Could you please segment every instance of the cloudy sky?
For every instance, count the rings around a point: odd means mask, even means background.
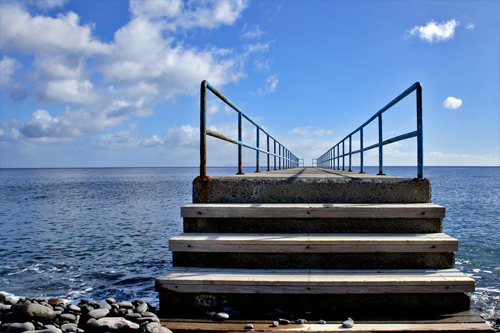
[[[0,167],[138,167],[195,166],[199,164],[199,88],[202,80],[207,80],[309,165],[311,161],[347,135],[413,83],[419,81],[423,85],[424,165],[500,165],[500,1],[215,1],[33,0],[0,2]],[[415,94],[384,114],[384,139],[415,130]],[[208,128],[235,138],[237,114],[210,96],[208,103]],[[213,166],[236,166],[236,146],[209,137],[208,144],[208,163]],[[389,165],[415,165],[416,139],[410,139],[385,148],[385,162]],[[365,146],[378,140],[374,123],[366,131]],[[255,141],[255,130],[246,123],[244,137],[252,145]],[[255,152],[244,149],[245,165],[255,164]],[[365,157],[366,165],[377,165],[374,151]],[[354,146],[359,145],[359,139],[354,138]]]

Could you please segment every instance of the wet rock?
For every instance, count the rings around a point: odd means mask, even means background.
[[[279,321],[279,325],[287,325],[291,322],[290,321],[286,319],[281,319],[280,317]]]
[[[89,318],[93,318],[98,319],[102,318],[108,315],[109,314],[109,310],[107,309],[98,309],[90,311],[87,315]]]
[[[5,333],[20,333],[22,332],[35,330],[35,326],[31,322],[27,322],[25,323],[14,323],[10,324],[6,330],[5,329]]]
[[[143,304],[138,305],[135,309],[134,311],[138,313],[142,313],[148,310],[148,307],[146,303],[141,303]]]
[[[297,319],[296,321],[295,319],[295,324],[300,324],[298,325],[302,324],[306,324],[307,322],[307,320],[305,319]]]
[[[104,301],[100,301],[97,303],[100,309],[106,309],[111,310],[112,308],[110,304]]]
[[[113,298],[106,298],[106,299],[105,301],[109,304],[115,304],[116,302],[117,301]]]
[[[91,326],[92,328],[103,329],[138,329],[140,326],[137,324],[120,317],[109,317],[105,318],[101,318],[92,323]]]
[[[345,328],[352,328],[354,326],[354,322],[353,319],[349,318],[347,320],[342,323],[342,327]]]
[[[229,314],[228,314],[224,312],[220,312],[216,314],[215,317],[218,320],[225,320],[229,319]]]
[[[33,303],[23,303],[19,305],[13,305],[11,310],[21,313],[26,316],[32,320],[38,320],[44,322],[51,321],[56,316],[55,312],[51,309],[45,306],[39,304]]]

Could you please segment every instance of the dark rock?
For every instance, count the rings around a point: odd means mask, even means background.
[[[279,325],[287,325],[291,322],[290,321],[286,319],[281,319],[280,317],[279,321]]]
[[[6,297],[5,294],[0,293],[0,302],[5,302],[6,301]]]
[[[13,305],[11,310],[21,313],[26,316],[30,318],[30,320],[38,320],[44,322],[51,321],[56,316],[55,312],[51,309],[45,306],[39,304],[33,303],[25,303],[18,305]]]
[[[90,311],[87,315],[87,317],[92,318],[99,319],[105,317],[109,314],[109,310],[107,309],[97,309]]]
[[[91,326],[93,323],[97,321],[98,320],[94,318],[90,318],[86,323],[87,326]]]
[[[295,324],[306,324],[307,322],[307,320],[305,319],[297,319],[296,321],[295,319]]]
[[[231,306],[225,306],[221,309],[225,312],[230,312],[234,310],[235,309]]]
[[[101,318],[92,323],[91,326],[92,328],[103,329],[138,329],[140,326],[137,324],[120,317],[109,317],[105,318]]]
[[[112,306],[111,307],[114,309],[119,309],[120,308],[118,304],[114,303],[110,305]]]
[[[25,322],[27,323],[14,323],[10,324],[6,330],[5,329],[5,333],[19,333],[32,330],[35,330],[35,326],[30,322]]]
[[[349,318],[347,320],[342,323],[342,327],[345,328],[352,328],[354,326],[354,322],[353,319]]]

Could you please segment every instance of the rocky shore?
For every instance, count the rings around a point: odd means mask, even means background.
[[[130,302],[122,301],[118,302],[112,298],[97,302],[81,300],[78,305],[67,304],[56,298],[47,299],[44,297],[12,299],[7,299],[4,294],[0,294],[0,316],[1,332],[10,333],[80,333],[116,330],[134,331],[148,333],[172,333],[169,329],[161,326],[160,321],[155,312],[155,307],[141,300]]]

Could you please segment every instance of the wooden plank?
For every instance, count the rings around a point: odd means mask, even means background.
[[[392,293],[461,293],[474,291],[474,280],[455,269],[439,270],[380,270],[376,271],[358,270],[310,270],[218,269],[191,268],[178,270],[174,269],[165,276],[156,280],[157,289],[165,289],[178,292],[187,293],[205,292],[212,293],[254,293],[277,294],[290,293],[303,294],[369,294]]]
[[[192,218],[441,218],[445,217],[445,207],[429,203],[393,204],[246,204],[242,203],[236,204],[230,204],[215,203],[211,204],[190,204],[181,207],[181,217]]]
[[[458,240],[442,233],[436,234],[359,234],[340,233],[334,234],[221,234],[216,233],[210,234],[184,233],[169,240],[169,250],[176,252],[217,252],[232,253],[236,252],[245,253],[330,253],[341,252],[345,253],[368,252],[452,252],[458,251]]]
[[[281,325],[277,327],[272,327],[270,322],[265,324],[253,324],[253,331],[266,332],[368,332],[402,332],[400,331],[412,332],[493,332],[493,330],[487,323],[391,323],[387,324],[365,323],[355,323],[354,327],[349,329],[343,328],[340,323],[324,324]],[[194,331],[231,332],[244,332],[250,330],[245,330],[246,324],[234,323],[219,323],[215,322],[209,323],[204,322],[200,323],[166,322],[162,322],[162,326],[166,327],[176,332],[181,331]]]

